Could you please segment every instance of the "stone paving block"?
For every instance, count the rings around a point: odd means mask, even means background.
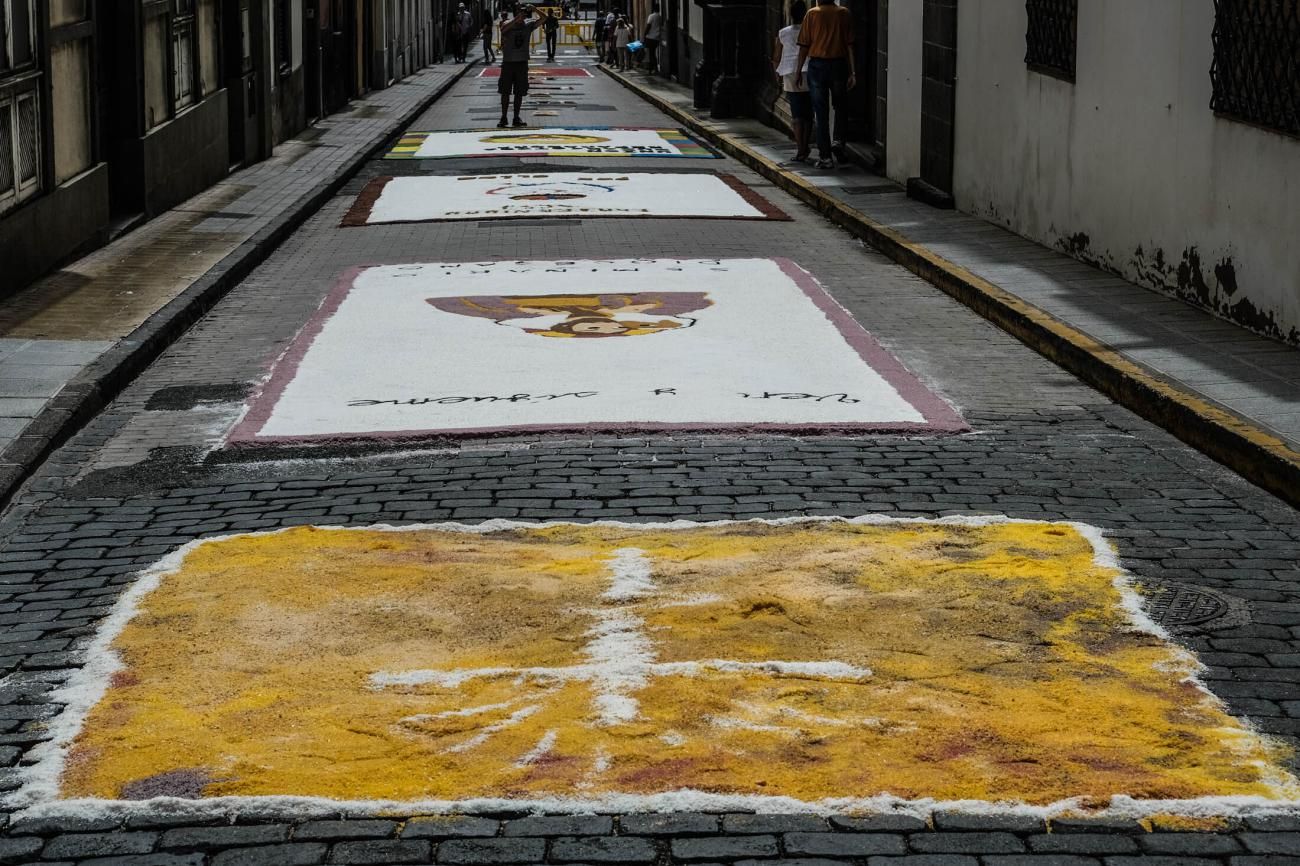
[[[366,820],[325,820],[309,821],[294,827],[292,833],[295,841],[370,838],[382,838],[394,835],[397,829],[397,822],[389,820],[370,819]]]
[[[1239,839],[1250,853],[1261,854],[1300,854],[1300,832],[1246,832],[1239,835]]]
[[[367,839],[369,840],[339,842],[334,845],[329,856],[329,862],[343,864],[406,864],[426,862],[430,861],[432,856],[431,843],[421,840],[393,840]]]
[[[401,829],[400,838],[425,838],[430,839],[464,837],[491,837],[496,835],[500,827],[500,820],[470,816],[457,815],[455,816],[426,816],[411,818]]]
[[[979,858],[985,866],[1101,866],[1100,858],[1093,857],[1084,857],[1077,854],[996,854],[996,856]]]
[[[151,851],[158,839],[158,834],[150,832],[121,832],[114,833],[70,834],[57,836],[49,841],[43,853],[46,859],[68,858],[73,859],[147,853]]]
[[[506,821],[503,828],[503,836],[551,836],[555,835],[576,836],[596,836],[613,834],[613,817],[604,815],[577,815],[573,816],[537,816]]]
[[[1242,844],[1231,835],[1212,833],[1162,833],[1158,832],[1136,838],[1143,851],[1158,854],[1208,857],[1229,855],[1243,852]]]
[[[221,848],[248,845],[264,845],[288,840],[290,828],[288,824],[256,824],[250,825],[191,827],[168,830],[162,835],[159,847],[166,849],[211,848]]]
[[[8,830],[12,835],[63,833],[90,833],[115,829],[121,825],[122,821],[119,817],[101,816],[95,817],[74,815],[54,817],[49,816],[31,817],[26,816],[15,818],[9,825]]]
[[[238,849],[216,853],[211,860],[211,866],[313,866],[324,862],[328,846],[324,843],[289,843],[285,844]]]
[[[1152,855],[1142,856],[1118,856],[1105,858],[1105,866],[1218,866],[1222,861],[1215,859],[1191,857]]]
[[[45,840],[33,837],[23,838],[6,838],[0,837],[0,864],[16,864],[28,862],[36,857],[45,844]]]
[[[909,815],[895,814],[881,814],[863,817],[847,816],[832,816],[829,821],[835,829],[862,832],[900,832],[907,833],[926,830],[928,825],[924,819]]]
[[[778,834],[794,832],[807,832],[812,833],[828,830],[826,819],[816,815],[790,814],[783,815],[771,814],[728,814],[723,816],[722,825],[723,833],[748,834]]]
[[[783,838],[783,846],[786,854],[818,856],[853,857],[872,855],[901,854],[907,853],[907,843],[902,835],[878,833],[786,833]]]
[[[1030,850],[1037,853],[1104,854],[1116,854],[1137,853],[1138,845],[1134,837],[1122,834],[1106,833],[1053,833],[1049,834],[1029,836],[1027,840]]]
[[[628,835],[681,836],[716,834],[719,830],[719,815],[688,813],[651,813],[619,816],[619,825],[623,833]]]
[[[1046,820],[1030,815],[1015,815],[977,814],[939,811],[933,814],[933,821],[936,829],[942,831],[1003,831],[1017,833],[1043,833],[1046,829]]]
[[[591,863],[654,863],[658,855],[657,847],[651,840],[631,837],[598,836],[582,838],[558,838],[551,841],[550,861],[560,863],[586,862]]]
[[[965,853],[988,854],[1018,853],[1025,851],[1025,845],[1019,838],[1009,833],[999,832],[986,833],[978,832],[935,832],[911,834],[908,838],[910,848],[923,853]]]
[[[774,836],[756,835],[752,836],[710,837],[675,839],[671,842],[671,854],[674,859],[685,861],[727,860],[748,857],[774,857],[778,855],[777,841]]]
[[[118,856],[102,858],[98,857],[81,861],[80,866],[203,866],[204,855],[200,853],[179,854],[159,853],[150,854]]]
[[[488,839],[455,839],[440,843],[437,852],[437,862],[441,864],[455,864],[459,866],[479,866],[483,864],[525,864],[542,862],[545,855],[546,843],[544,839],[534,838],[515,837]]]
[[[881,856],[871,857],[867,859],[868,866],[979,866],[979,860],[975,857],[967,855],[925,854],[900,857],[888,856]]]

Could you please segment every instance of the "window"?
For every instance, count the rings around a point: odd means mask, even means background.
[[[34,65],[36,59],[35,46],[36,23],[35,8],[35,0],[0,0],[0,74],[11,71],[16,71]]]
[[[289,0],[275,0],[275,61],[280,75],[288,75],[292,67],[292,29],[290,9],[291,5]]]
[[[1027,0],[1028,25],[1026,36],[1026,63],[1032,69],[1071,81],[1075,79],[1077,44],[1077,22],[1078,0]]]
[[[1216,16],[1213,34],[1214,57],[1211,73],[1213,87],[1212,108],[1216,113],[1300,137],[1300,2],[1296,0],[1215,0]]]
[[[0,0],[0,213],[39,192],[42,186],[41,120],[39,94],[41,78],[36,49],[36,0]]]
[[[0,211],[6,210],[39,191],[41,185],[39,119],[39,98],[35,89],[24,92],[0,92]]]
[[[174,108],[178,111],[193,104],[196,97],[195,39],[196,31],[194,8],[194,0],[174,0],[171,32],[172,50],[173,96]]]

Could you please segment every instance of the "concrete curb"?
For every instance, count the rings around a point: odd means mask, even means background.
[[[937,254],[898,231],[880,223],[796,175],[791,174],[740,141],[722,133],[631,80],[602,66],[602,71],[718,148],[754,169],[784,190],[966,306],[1097,390],[1288,503],[1300,508],[1300,454],[1279,438],[1239,416],[1165,378],[1035,306]]]
[[[434,92],[397,118],[351,158],[237,248],[82,371],[49,402],[15,440],[0,453],[0,508],[7,507],[21,486],[50,455],[75,435],[165,350],[268,257],[335,194],[404,127],[412,122],[479,63],[477,59],[464,65]]]

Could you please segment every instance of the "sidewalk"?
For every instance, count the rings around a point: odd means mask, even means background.
[[[971,215],[936,209],[908,198],[901,185],[853,166],[825,172],[790,161],[795,149],[786,135],[753,119],[715,120],[692,107],[692,91],[675,83],[641,74],[622,75],[605,68],[605,72],[785,189],[1120,403],[1293,504],[1300,504],[1300,351],[1249,332],[1180,301],[1139,287]]]
[[[357,100],[278,146],[269,159],[239,171],[168,212],[0,302],[0,504],[7,500],[36,465],[115,395],[140,370],[263,259],[386,142],[475,65],[431,66],[388,88]]]

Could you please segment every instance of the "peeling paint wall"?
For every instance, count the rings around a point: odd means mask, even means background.
[[[955,196],[960,207],[1138,283],[1171,293],[1270,336],[1300,343],[1300,140],[1215,116],[1210,109],[1213,13],[1212,0],[1086,0],[1079,5],[1077,72],[1075,84],[1030,71],[1025,64],[1026,8],[1021,0],[967,0],[960,5]],[[891,39],[891,64],[920,51],[919,38],[901,43]],[[893,140],[891,117],[890,160],[903,156]],[[914,103],[907,108],[907,120],[920,112]]]

